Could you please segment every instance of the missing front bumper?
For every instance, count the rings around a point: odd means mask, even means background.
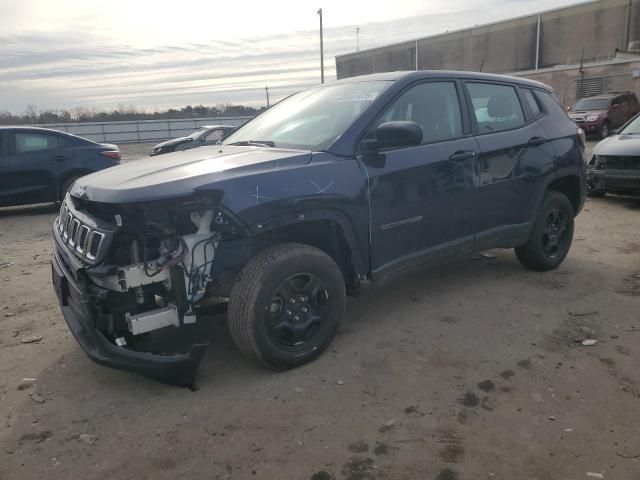
[[[205,352],[208,342],[193,344],[189,353],[162,355],[133,350],[124,346],[120,347],[110,342],[102,332],[96,328],[96,316],[88,294],[75,282],[64,268],[56,248],[52,265],[53,284],[64,317],[75,339],[91,360],[102,365],[139,374],[168,384],[186,387],[193,387],[197,370]]]
[[[640,192],[640,170],[600,170],[590,169],[587,173],[587,182],[591,189],[597,191],[604,191],[639,194]]]

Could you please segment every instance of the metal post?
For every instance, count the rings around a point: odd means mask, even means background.
[[[356,51],[359,51],[359,27],[357,27],[356,30]]]
[[[268,86],[265,86],[266,97],[267,107],[268,108],[270,108],[270,99]]]
[[[324,70],[323,47],[323,21],[322,8],[320,8],[317,12],[320,18],[320,53],[321,75],[321,82],[323,85],[324,81]]]
[[[540,48],[541,34],[541,14],[537,14],[537,26],[536,43],[535,64],[535,70],[539,69]]]
[[[415,69],[417,72],[419,64],[418,59],[418,41],[416,38],[415,45]]]

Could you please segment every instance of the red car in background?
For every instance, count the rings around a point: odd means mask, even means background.
[[[640,111],[640,103],[635,93],[627,91],[625,92],[615,92],[579,99],[569,110],[569,117],[580,127],[584,130],[587,135],[596,135],[602,138],[608,137],[611,131],[623,125]]]

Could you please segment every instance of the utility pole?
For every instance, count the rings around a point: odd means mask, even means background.
[[[270,108],[270,99],[269,90],[268,86],[265,86],[266,100],[267,104],[267,108]]]
[[[321,76],[321,82],[323,85],[324,81],[324,69],[323,46],[323,17],[322,8],[321,8],[316,12],[319,16],[320,20],[320,54]]]
[[[357,27],[356,30],[356,51],[359,51],[359,27]]]

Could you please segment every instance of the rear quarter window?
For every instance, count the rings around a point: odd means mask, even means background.
[[[551,115],[561,115],[568,118],[567,112],[565,110],[560,104],[558,100],[555,97],[555,96],[547,92],[536,90],[535,92],[535,96],[538,100],[544,111]]]
[[[540,106],[533,93],[530,89],[522,89],[524,101],[528,108],[532,118],[538,117],[542,112]]]

